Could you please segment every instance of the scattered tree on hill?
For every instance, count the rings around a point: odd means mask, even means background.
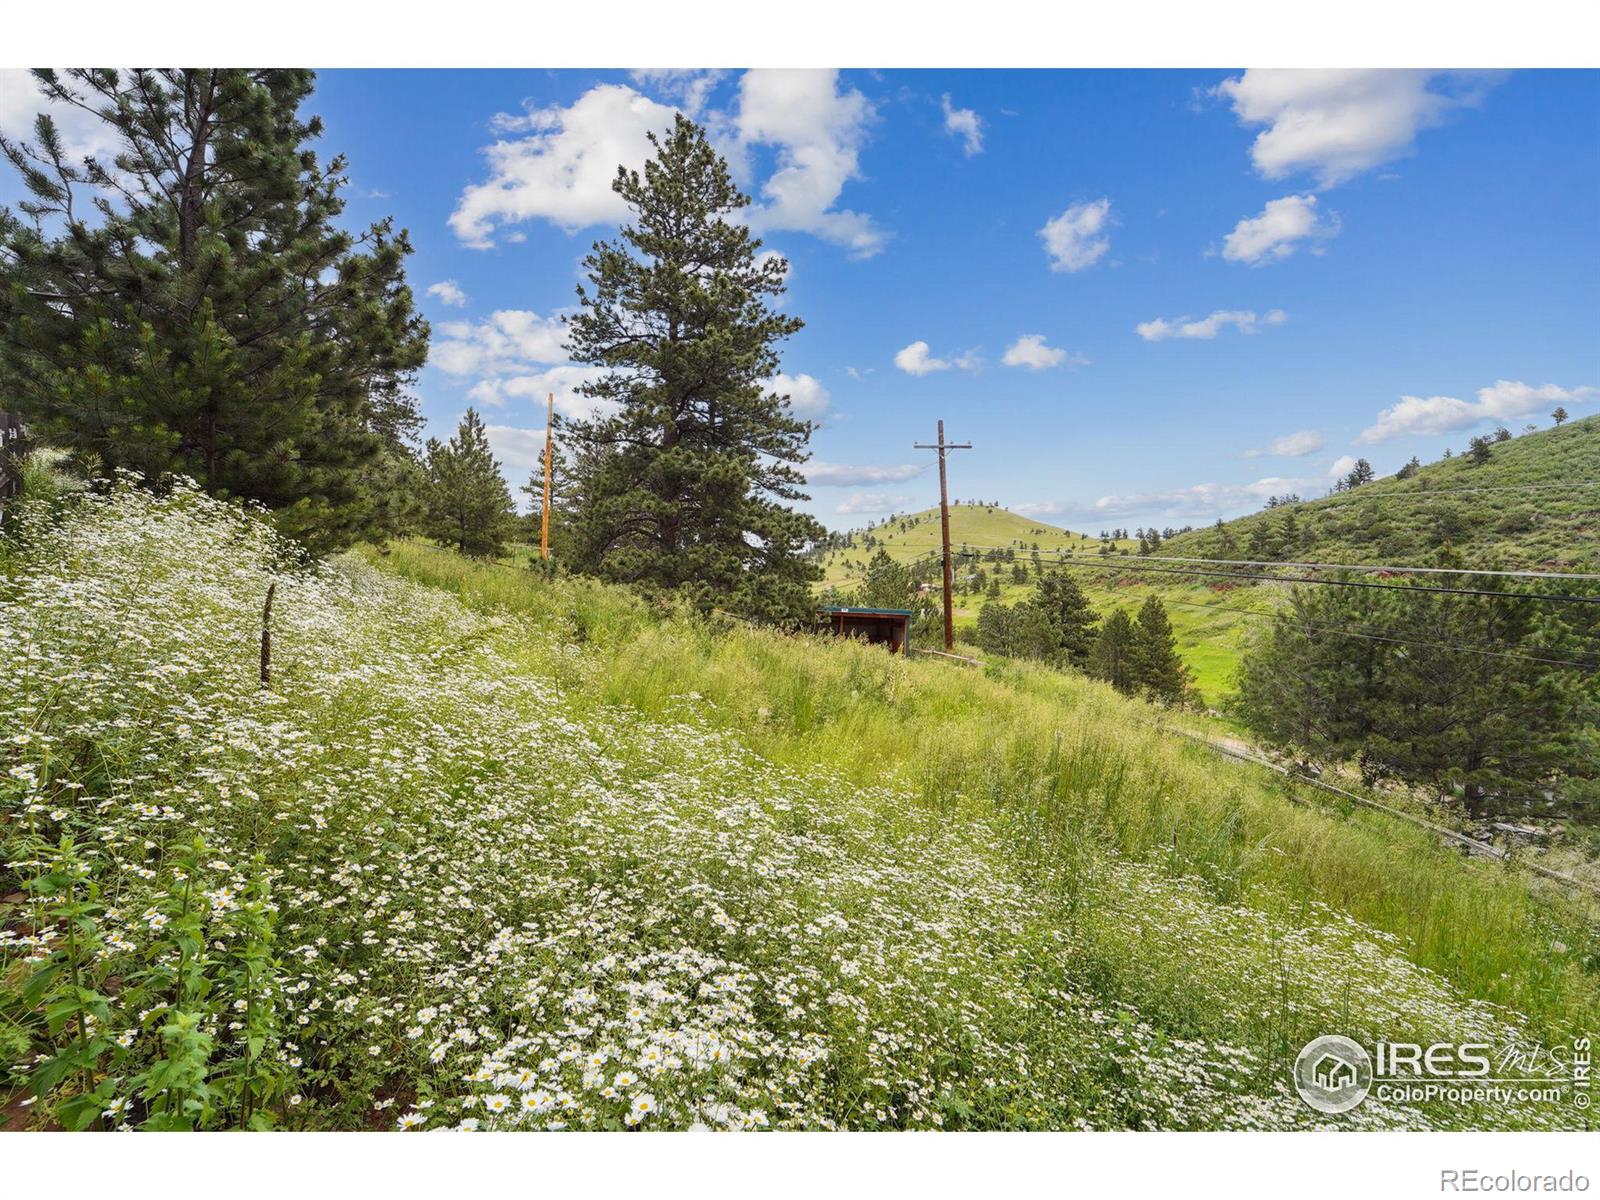
[[[803,551],[825,532],[813,518],[787,505],[803,497],[800,471],[811,429],[767,383],[779,366],[775,345],[801,328],[802,321],[777,311],[771,302],[784,292],[786,265],[780,258],[756,258],[761,244],[735,217],[749,205],[700,128],[680,114],[665,137],[650,136],[654,151],[642,173],[621,168],[612,186],[633,213],[618,242],[598,242],[583,262],[593,289],[579,287],[580,312],[570,320],[569,349],[575,360],[604,368],[606,374],[580,388],[584,395],[606,403],[608,411],[567,425],[570,440],[583,448],[575,467],[580,477],[572,541],[574,566],[611,580],[679,590],[703,607],[719,604],[746,615],[783,622],[803,621],[813,606],[808,584],[820,573]]]
[[[428,484],[426,496],[426,525],[430,536],[474,557],[499,555],[515,521],[515,509],[509,488],[492,453],[482,421],[470,407],[459,425],[458,434],[445,443],[429,438],[425,459]]]
[[[1139,681],[1139,669],[1134,622],[1119,608],[1112,612],[1101,624],[1090,662],[1090,674],[1108,682],[1120,692],[1131,694],[1137,689]]]
[[[1411,459],[1402,467],[1395,477],[1398,480],[1405,480],[1417,475],[1421,468],[1420,460],[1417,456],[1413,455]]]
[[[1155,699],[1168,704],[1181,703],[1188,688],[1187,670],[1177,652],[1175,636],[1163,602],[1153,593],[1144,602],[1134,623],[1132,652],[1133,664],[1132,673],[1135,687]]]
[[[1488,437],[1479,435],[1472,438],[1469,443],[1469,455],[1473,463],[1480,465],[1489,461],[1492,454],[1492,443]]]
[[[1551,416],[1557,428],[1566,421],[1569,415],[1567,411],[1564,407],[1558,405],[1556,409],[1552,411]]]
[[[1360,458],[1343,478],[1343,482],[1346,489],[1353,489],[1372,481],[1375,477],[1375,471],[1369,461],[1364,458]]]
[[[93,119],[115,148],[112,161],[72,159],[51,115],[37,116],[32,141],[0,141],[31,196],[19,206],[26,220],[0,209],[0,369],[8,399],[47,438],[106,468],[128,467],[156,480],[171,473],[189,474],[214,494],[254,499],[273,509],[280,528],[320,552],[393,531],[405,521],[417,481],[411,443],[421,423],[408,387],[427,353],[428,326],[415,312],[403,269],[410,242],[387,218],[354,235],[338,225],[348,176],[342,156],[320,163],[314,148],[322,123],[301,113],[315,78],[304,70],[177,69],[122,71],[96,69],[35,73],[48,99]]]

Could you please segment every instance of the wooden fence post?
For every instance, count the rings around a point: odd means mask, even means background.
[[[260,645],[260,685],[264,690],[270,686],[271,668],[271,618],[276,584],[274,580],[269,586],[262,615],[262,627]]]

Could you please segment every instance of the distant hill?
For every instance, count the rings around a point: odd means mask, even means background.
[[[1248,549],[1260,530],[1281,544],[1275,558],[1293,557],[1313,561],[1416,564],[1448,544],[1475,565],[1554,570],[1596,564],[1600,538],[1600,415],[1529,433],[1493,445],[1487,462],[1476,463],[1464,453],[1420,467],[1410,478],[1381,477],[1344,493],[1256,513],[1168,540],[1157,553],[1165,555],[1250,558]],[[1281,545],[1286,521],[1295,528],[1290,545]]]

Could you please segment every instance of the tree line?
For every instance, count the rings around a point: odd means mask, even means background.
[[[423,422],[414,388],[430,339],[404,272],[410,238],[388,218],[354,231],[341,224],[349,173],[343,156],[319,157],[320,120],[305,113],[315,76],[296,70],[173,69],[36,71],[48,100],[96,118],[118,147],[109,161],[73,157],[48,111],[37,116],[31,137],[0,142],[29,194],[16,211],[0,210],[0,394],[44,443],[67,449],[91,475],[132,469],[155,485],[181,474],[215,494],[264,504],[280,527],[315,554],[420,530],[469,554],[498,555],[518,532],[514,502],[479,415],[469,408],[454,436],[417,444]],[[631,213],[615,239],[594,243],[566,332],[571,361],[599,369],[577,392],[583,415],[557,421],[563,453],[556,516],[563,567],[771,621],[797,623],[811,613],[810,584],[821,572],[804,554],[825,531],[798,509],[811,427],[768,382],[779,372],[778,346],[803,324],[779,308],[787,269],[738,219],[749,204],[701,128],[681,115],[652,142],[643,171],[619,168],[613,187]]]

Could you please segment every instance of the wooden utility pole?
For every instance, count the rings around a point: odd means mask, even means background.
[[[937,424],[938,439],[936,444],[915,443],[913,448],[937,450],[939,463],[940,501],[942,535],[944,639],[946,652],[953,652],[953,613],[952,606],[953,584],[953,562],[951,557],[946,462],[946,453],[951,450],[972,448],[970,443],[946,443],[944,436],[944,425],[941,419]]]
[[[549,528],[551,501],[553,438],[553,392],[547,394],[547,434],[544,461],[544,484],[542,518],[541,547],[542,559],[549,560]]]

